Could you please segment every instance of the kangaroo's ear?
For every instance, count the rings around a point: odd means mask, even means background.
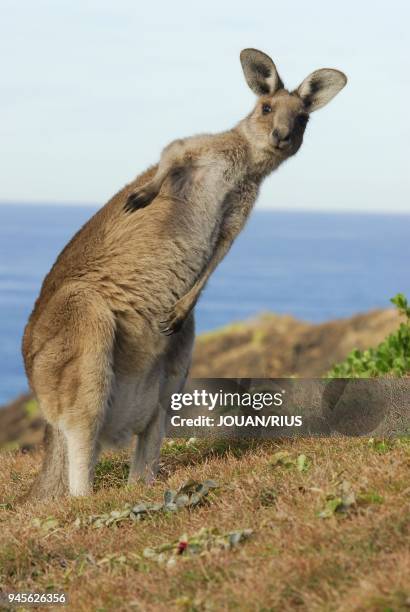
[[[283,83],[277,72],[275,65],[270,57],[264,53],[258,50],[249,48],[241,51],[240,59],[246,80],[252,91],[259,96],[264,95],[273,95],[278,89],[283,88]]]
[[[325,69],[316,70],[306,78],[297,89],[296,92],[304,103],[306,109],[309,113],[317,110],[327,104],[347,83],[347,77],[343,72],[333,69]]]

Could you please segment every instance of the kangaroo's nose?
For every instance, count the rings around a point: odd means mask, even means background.
[[[273,143],[275,147],[283,148],[287,146],[290,142],[290,134],[289,130],[275,128],[272,133]]]

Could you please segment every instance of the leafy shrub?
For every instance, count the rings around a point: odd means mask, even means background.
[[[327,375],[330,378],[363,378],[388,375],[403,376],[410,372],[410,307],[404,294],[400,293],[390,300],[406,318],[405,322],[401,323],[397,331],[392,333],[381,343],[376,347],[362,351],[355,349],[350,353],[344,361],[334,366]]]

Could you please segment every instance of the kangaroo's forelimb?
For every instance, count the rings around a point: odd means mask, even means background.
[[[257,197],[258,186],[250,180],[248,184],[244,182],[228,195],[224,204],[225,212],[219,230],[218,238],[212,255],[208,263],[193,286],[183,297],[178,300],[164,321],[160,321],[160,332],[166,335],[170,335],[178,331],[195,306],[198,299],[210,276],[229,250],[233,242],[242,229]]]
[[[139,209],[144,208],[150,204],[156,197],[159,193],[164,182],[173,171],[177,170],[183,160],[183,155],[185,151],[185,141],[182,139],[174,141],[163,150],[156,174],[149,182],[135,189],[128,197],[124,207],[127,212],[132,212]]]

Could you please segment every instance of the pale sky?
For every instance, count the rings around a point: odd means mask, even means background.
[[[144,2],[129,0],[2,0],[0,22],[1,89],[0,108],[0,201],[52,203],[89,203],[101,205],[148,165],[157,161],[162,148],[172,139],[202,132],[213,132],[229,128],[249,112],[256,100],[244,81],[238,55],[243,47],[256,47],[271,55],[287,87],[294,88],[312,71],[322,67],[341,68],[350,79],[345,89],[325,108],[312,115],[301,151],[265,181],[257,206],[283,210],[292,209],[383,211],[410,212],[409,143],[410,90],[409,43],[410,4],[407,0],[330,2],[326,0],[297,1],[187,0]]]

